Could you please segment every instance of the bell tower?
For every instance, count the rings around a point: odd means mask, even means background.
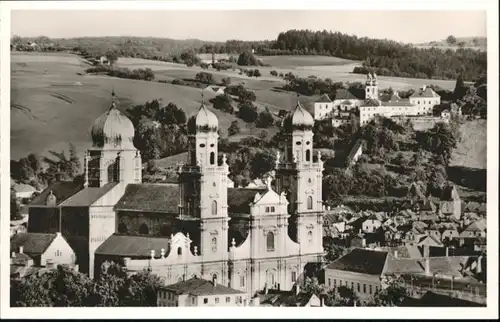
[[[314,121],[312,117],[301,105],[298,101],[295,109],[285,119],[283,123],[285,130],[289,132],[290,137],[284,158],[278,153],[276,163],[276,187],[279,194],[284,192],[287,196],[289,203],[288,211],[291,215],[289,229],[290,237],[300,244],[303,252],[310,253],[322,253],[323,217],[322,180],[323,164],[320,153],[317,154],[317,160],[313,161],[313,131]]]

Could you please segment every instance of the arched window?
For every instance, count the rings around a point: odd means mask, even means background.
[[[212,250],[213,252],[217,252],[217,239],[218,238],[214,237],[212,239]]]
[[[215,164],[215,154],[214,152],[210,152],[210,164],[213,165]]]
[[[149,234],[149,230],[148,226],[144,223],[140,226],[139,230],[139,234],[144,235],[145,235]]]
[[[307,201],[307,209],[309,210],[313,209],[313,200],[312,196],[308,196]]]
[[[122,222],[118,226],[118,232],[122,234],[126,234],[128,231],[126,224]]]
[[[114,162],[109,165],[107,170],[108,174],[108,182],[118,182],[118,168],[117,163]]]
[[[307,150],[306,151],[306,161],[310,161],[311,155],[311,153],[309,149]]]
[[[307,235],[308,235],[308,242],[311,243],[312,243],[313,239],[313,235],[312,231],[309,231]]]
[[[182,254],[182,248],[180,247],[178,247],[177,252],[178,256],[181,256]]]
[[[211,212],[212,210],[212,215],[217,215],[217,202],[218,201],[214,200],[212,202],[212,207]]]
[[[274,233],[272,232],[268,232],[267,237],[267,251],[274,251],[275,242],[274,239]]]

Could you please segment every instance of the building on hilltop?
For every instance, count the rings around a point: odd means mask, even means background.
[[[282,158],[278,152],[275,168],[275,186],[268,177],[265,187],[253,189],[233,188],[228,178],[229,168],[225,155],[218,164],[218,118],[202,102],[197,114],[189,118],[187,125],[189,136],[187,163],[178,166],[178,184],[143,184],[141,176],[141,155],[133,145],[134,129],[131,121],[116,108],[113,95],[113,103],[110,109],[95,121],[92,130],[93,147],[87,151],[84,164],[84,183],[70,182],[56,182],[34,199],[30,209],[29,230],[40,232],[61,231],[75,250],[82,271],[92,276],[97,275],[103,262],[111,260],[123,265],[130,274],[147,269],[164,278],[169,285],[196,276],[250,294],[264,288],[288,290],[301,280],[307,264],[321,262],[324,254],[322,244],[323,236],[322,163],[320,154],[313,161],[313,118],[298,102],[295,108],[284,120],[283,126],[288,130],[291,139]]]

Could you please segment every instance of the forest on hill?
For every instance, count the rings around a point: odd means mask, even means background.
[[[324,55],[353,60],[362,61],[363,66],[353,70],[354,73],[365,73],[369,70],[374,71],[380,75],[387,76],[439,79],[456,79],[460,73],[466,81],[474,81],[486,74],[487,66],[487,55],[485,51],[480,51],[468,48],[460,48],[456,50],[435,48],[418,48],[410,44],[405,44],[385,39],[362,38],[337,32],[301,30],[289,30],[279,34],[276,40],[270,41],[251,41],[229,40],[225,42],[208,42],[200,40],[177,40],[164,38],[142,37],[89,37],[69,39],[51,39],[43,36],[31,39],[14,36],[11,41],[11,47],[18,49],[28,48],[24,44],[33,41],[42,48],[52,48],[52,50],[71,50],[94,56],[104,55],[109,52],[115,52],[118,56],[160,60],[164,61],[183,62],[182,55],[187,52],[196,53],[219,53],[238,54],[254,50],[257,55]]]

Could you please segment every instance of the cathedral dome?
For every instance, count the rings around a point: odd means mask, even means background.
[[[302,106],[298,100],[297,104],[294,110],[287,115],[284,120],[284,127],[287,129],[292,129],[301,130],[312,129],[314,125],[314,120],[310,113],[302,107]]]
[[[111,107],[95,121],[92,127],[91,134],[93,143],[93,147],[103,148],[104,147],[133,147],[133,140],[135,133],[134,125],[128,117],[116,108],[115,95],[113,91],[112,95],[113,99]]]
[[[202,104],[198,112],[195,116],[192,116],[188,122],[188,129],[190,133],[201,132],[217,132],[218,128],[218,120],[215,114],[206,107],[202,97]]]

